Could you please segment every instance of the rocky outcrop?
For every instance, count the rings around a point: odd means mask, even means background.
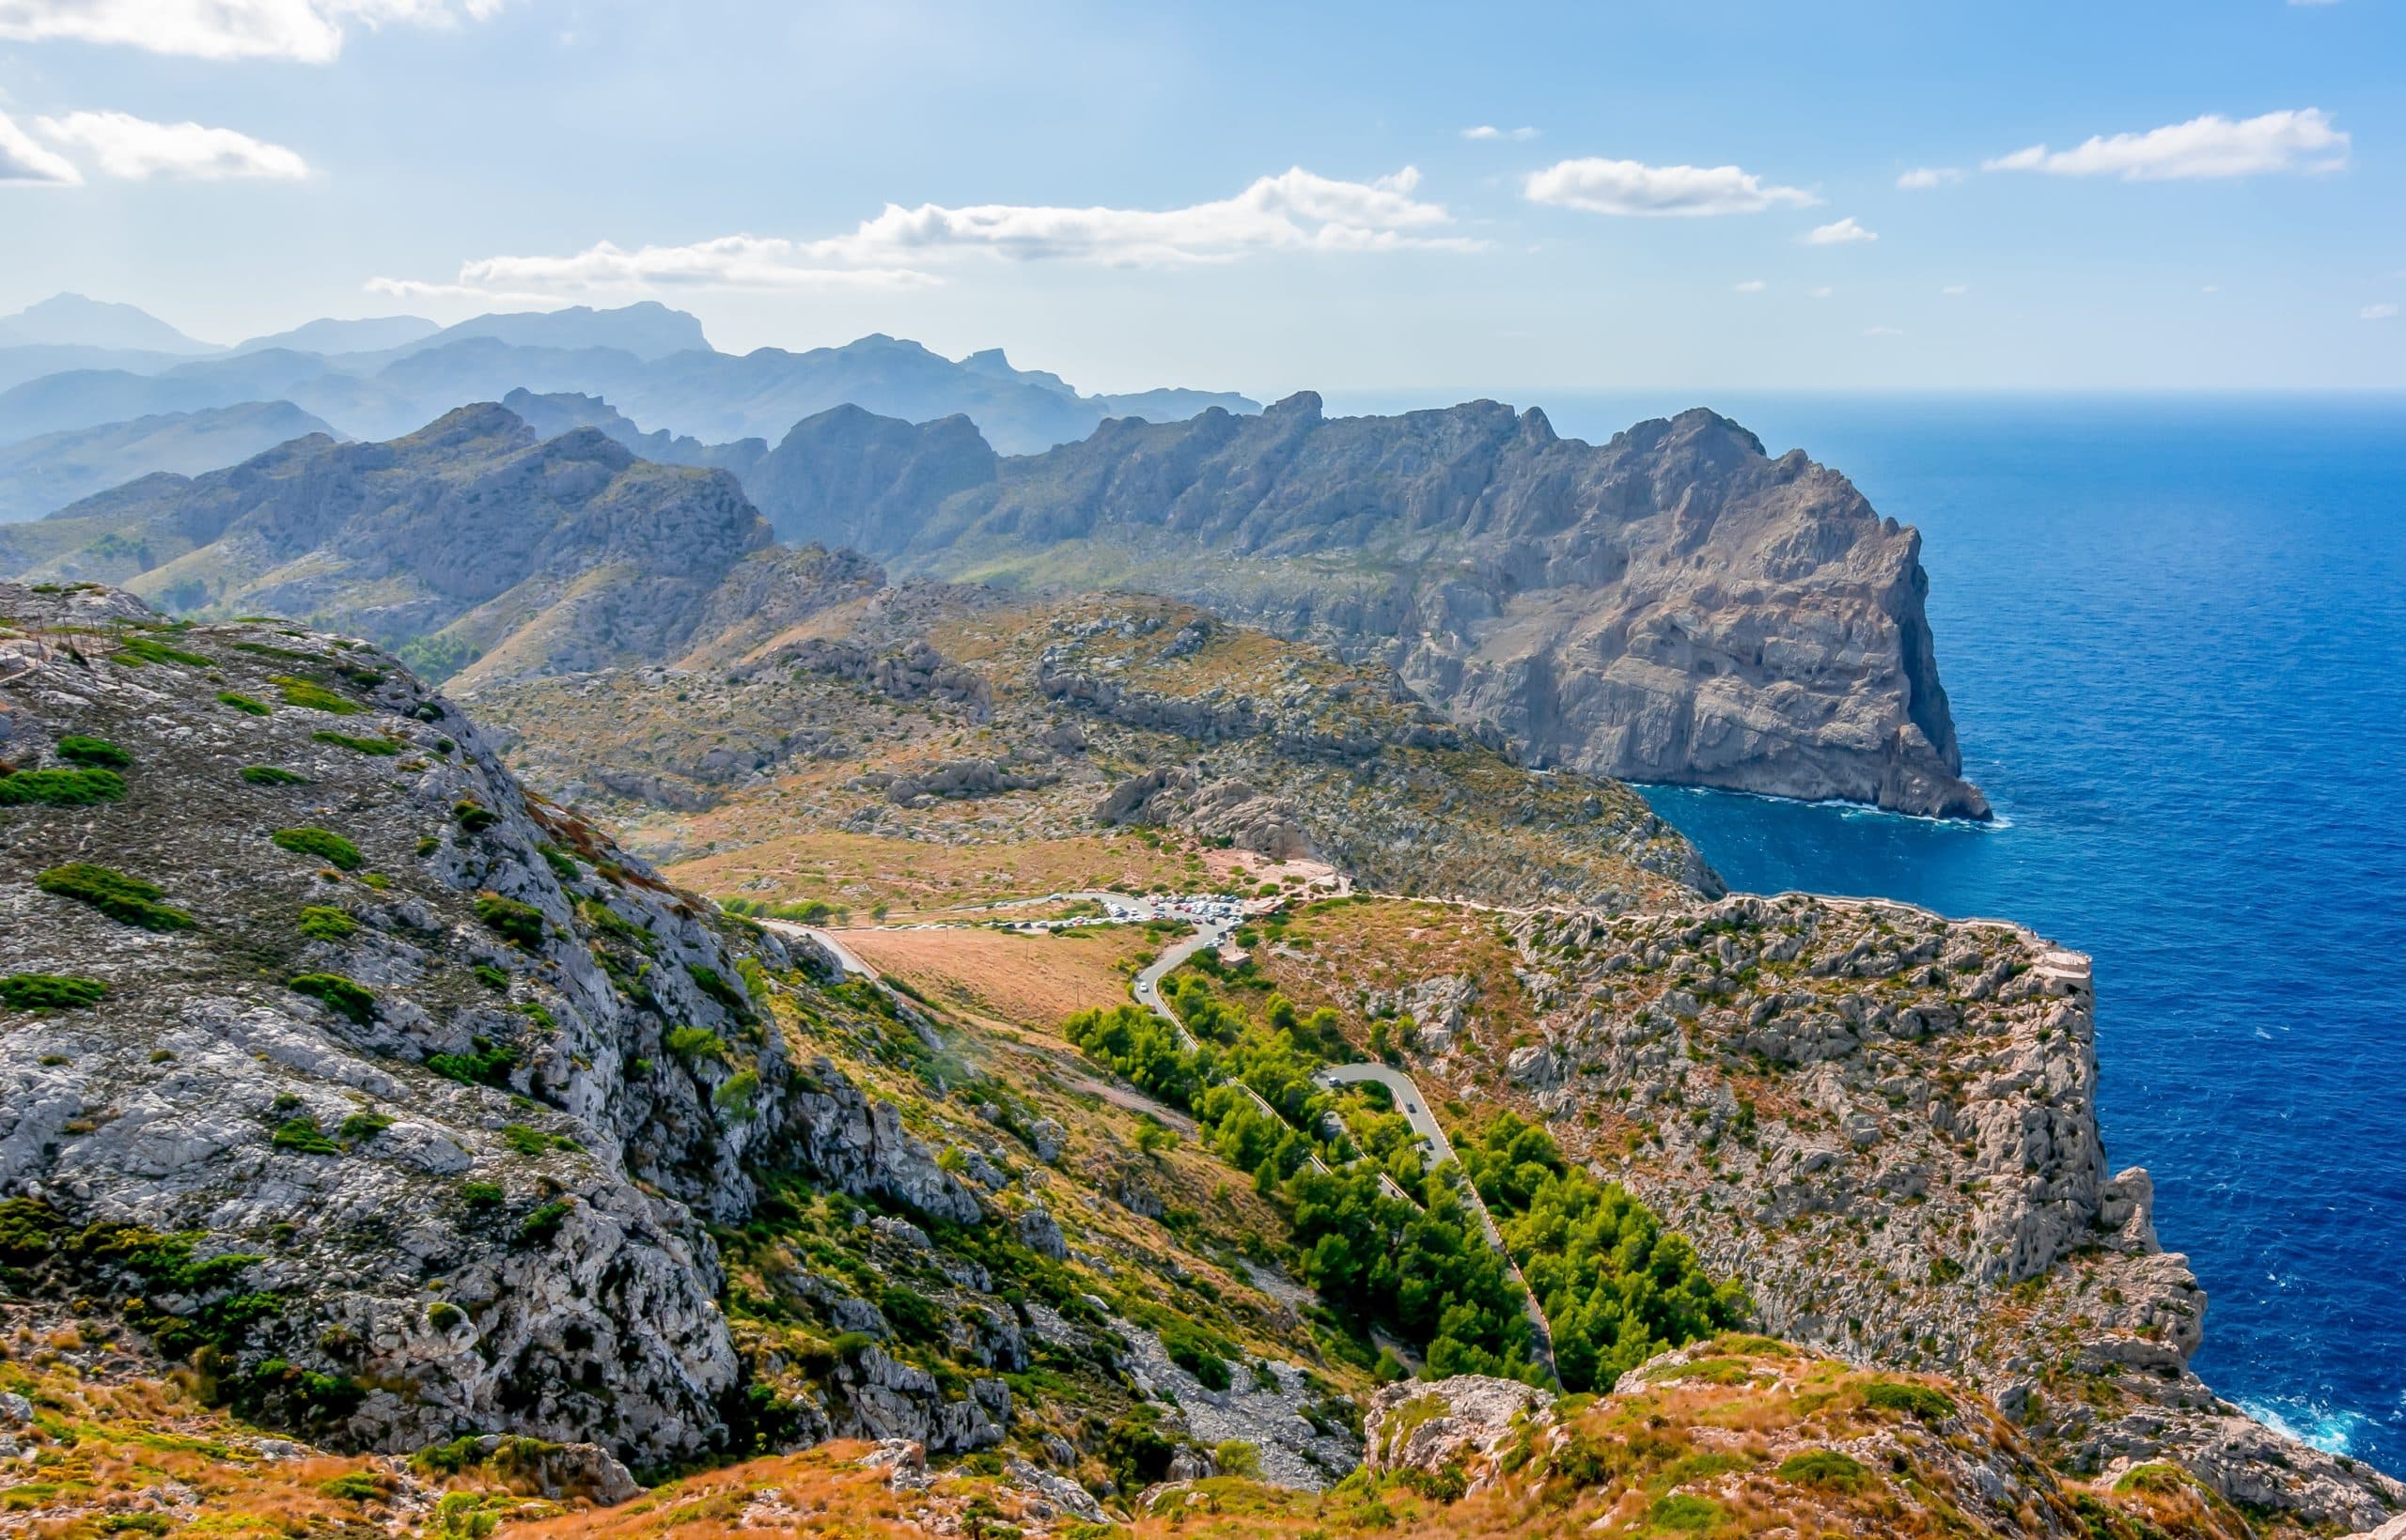
[[[1381,1388],[1372,1397],[1365,1416],[1365,1465],[1373,1471],[1441,1471],[1450,1467],[1461,1470],[1474,1489],[1492,1479],[1507,1450],[1533,1427],[1549,1423],[1552,1393],[1518,1381],[1480,1376],[1459,1376],[1434,1381],[1408,1381]]]
[[[992,479],[940,497],[898,498],[875,526],[845,531],[898,570],[935,574],[1016,569],[1050,583],[1148,588],[1390,667],[1455,722],[1500,729],[1530,762],[1626,779],[1858,801],[1914,814],[1986,817],[1986,801],[1963,780],[1951,714],[1936,670],[1917,533],[1879,517],[1847,479],[1794,452],[1773,459],[1747,430],[1706,410],[1637,425],[1601,446],[1557,438],[1542,414],[1485,401],[1397,417],[1324,418],[1319,397],[1305,392],[1247,419],[1211,411],[1180,425],[1108,422],[1084,442],[995,463]]]
[[[1989,1393],[2062,1469],[2084,1475],[2173,1460],[2225,1498],[2321,1525],[2361,1525],[2406,1497],[2406,1486],[2273,1433],[2219,1399],[2187,1366],[2202,1333],[2207,1300],[2184,1257],[2160,1250],[2148,1174],[2108,1166],[2099,1126],[2092,985],[2087,958],[1997,923],[1953,924],[1902,905],[1789,896],[1728,898],[1692,913],[1613,921],[1538,916],[1517,923],[1521,984],[1539,1014],[1539,1039],[1510,1051],[1508,1068],[1530,1103],[1586,1144],[1594,1172],[1618,1180],[1692,1240],[1715,1272],[1742,1279],[1763,1330],[1857,1361],[1947,1373]]]
[[[984,1219],[980,1201],[880,1101],[824,1059],[797,1065],[755,988],[812,987],[774,935],[730,927],[579,821],[522,792],[473,723],[383,656],[343,638],[267,625],[170,629],[124,595],[0,587],[0,609],[19,629],[0,640],[0,777],[86,775],[92,797],[12,796],[0,851],[0,926],[11,938],[0,1034],[0,1198],[13,1200],[1,1264],[32,1297],[107,1301],[178,1357],[193,1355],[253,1414],[355,1444],[396,1449],[492,1429],[606,1447],[636,1463],[695,1457],[718,1444],[742,1373],[721,1307],[718,1252],[706,1225],[742,1221],[768,1167],[965,1226]],[[966,1439],[1007,1413],[991,1396],[972,1412],[916,1380],[882,1387]]]
[[[1317,851],[1303,825],[1301,811],[1291,800],[1262,794],[1245,781],[1230,777],[1204,783],[1193,770],[1173,767],[1134,777],[1117,786],[1095,807],[1097,819],[1109,824],[1138,823],[1183,827],[1206,838],[1280,861],[1311,859]]]

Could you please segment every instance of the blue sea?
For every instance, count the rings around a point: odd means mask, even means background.
[[[1970,776],[1992,799],[2000,820],[1985,828],[1736,795],[1657,788],[1648,797],[1738,888],[1890,895],[1957,916],[2013,917],[2095,957],[2107,1160],[2153,1173],[2163,1244],[2188,1254],[2211,1300],[2196,1370],[2222,1393],[2317,1443],[2406,1474],[2406,396],[1767,397],[1725,393],[1486,393],[1545,407],[1559,432],[1598,441],[1636,419],[1705,403],[1749,426],[1774,454],[1795,445],[1849,474],[1881,510],[1923,531],[1931,623]],[[1384,411],[1440,402],[1440,393],[1331,398],[1331,411]]]

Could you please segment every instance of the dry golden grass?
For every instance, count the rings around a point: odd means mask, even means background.
[[[1205,866],[1130,834],[1108,834],[988,845],[950,845],[830,831],[779,836],[673,864],[667,871],[672,881],[721,897],[741,896],[777,902],[820,899],[848,907],[861,919],[882,903],[898,918],[920,912],[958,911],[962,905],[1081,889],[1182,889],[1195,884]]]
[[[886,930],[853,928],[840,933],[845,945],[883,972],[905,982],[933,1003],[975,1016],[1050,1032],[1068,1015],[1091,1007],[1114,1005],[1127,1000],[1132,961],[1149,955],[1159,943],[1139,926],[1117,926],[1056,934],[1021,934],[986,929]]]

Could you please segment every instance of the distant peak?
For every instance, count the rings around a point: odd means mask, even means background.
[[[1304,389],[1272,404],[1263,412],[1264,418],[1300,418],[1318,420],[1323,415],[1323,401],[1320,393]]]

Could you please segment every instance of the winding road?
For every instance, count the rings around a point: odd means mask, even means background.
[[[1407,1073],[1383,1064],[1366,1062],[1326,1067],[1316,1074],[1316,1081],[1330,1088],[1370,1081],[1383,1085],[1422,1143],[1425,1168],[1431,1171],[1456,1159],[1455,1150],[1417,1083]],[[1131,982],[1133,1000],[1170,1024],[1182,1049],[1193,1052],[1199,1045],[1180,1017],[1163,999],[1162,985],[1166,976],[1200,951],[1221,945],[1237,927],[1239,920],[1199,920],[1191,935],[1165,949]],[[1558,1384],[1551,1327],[1484,1201],[1465,1179],[1461,1188],[1469,1206],[1477,1214],[1485,1237],[1523,1289],[1524,1309],[1533,1330],[1533,1357]],[[846,972],[877,980],[878,972],[825,928],[766,919],[759,923],[786,936],[811,941],[825,948]],[[1242,1081],[1231,1081],[1260,1111],[1284,1123],[1284,1115]],[[1382,1174],[1381,1184],[1394,1196],[1415,1202],[1405,1190]],[[1315,1169],[1326,1174],[1331,1170],[1316,1152],[1309,1158]],[[1070,894],[1053,896],[1116,898],[1116,894]],[[1189,1134],[1193,1133],[1193,1123],[1178,1117]]]

